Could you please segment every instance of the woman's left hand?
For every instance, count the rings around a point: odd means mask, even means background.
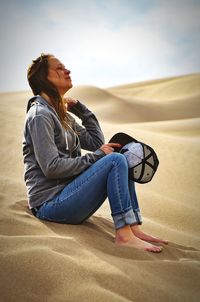
[[[77,104],[78,101],[70,97],[66,96],[63,98],[66,108],[67,109],[68,109],[74,105]]]

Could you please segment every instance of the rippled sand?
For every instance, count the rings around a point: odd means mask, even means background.
[[[200,170],[200,74],[149,81],[103,89],[90,86],[73,87],[69,94],[85,103],[99,118],[107,142],[115,132],[123,131],[152,146],[156,151],[160,160],[159,168],[152,182],[145,185],[136,184],[137,190],[143,216],[143,230],[171,241],[159,255],[130,248],[118,247],[114,245],[114,231],[108,201],[86,222],[80,226],[64,225],[38,221],[27,208],[26,193],[23,178],[23,169],[21,145],[26,104],[31,92],[23,92],[0,94],[1,130],[1,147],[0,151],[1,165],[0,221],[1,255],[0,266],[1,302],[21,301],[80,302],[90,301],[94,302],[163,301],[171,302],[176,301],[199,301],[200,293],[199,281],[200,277],[200,242],[199,238],[200,226],[199,218]]]

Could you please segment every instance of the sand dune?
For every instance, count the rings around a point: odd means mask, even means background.
[[[88,86],[75,87],[70,91],[71,95],[82,100],[95,112],[101,123],[107,141],[115,132],[123,131],[151,145],[156,151],[160,160],[158,172],[149,184],[136,186],[143,216],[143,229],[148,232],[169,239],[170,243],[166,246],[161,254],[153,254],[128,248],[114,247],[114,231],[108,201],[86,222],[82,226],[63,225],[38,221],[28,210],[24,183],[21,145],[26,104],[31,92],[24,92],[0,94],[1,160],[1,177],[0,246],[1,253],[0,274],[1,294],[0,302],[50,301],[55,302],[103,301],[116,302],[141,301],[160,302],[199,301],[200,293],[199,285],[200,271],[199,266],[200,256],[199,187],[200,171],[199,166],[200,144],[200,116],[199,112],[200,94],[199,75],[191,75],[182,77],[170,78],[131,84],[105,89]]]
[[[200,79],[200,74],[187,75],[187,76],[167,78],[158,80],[154,80],[137,83],[125,85],[118,86],[107,89],[108,91],[118,95],[123,95],[124,90],[126,92],[126,96],[133,97],[139,96],[142,100],[156,101],[160,101],[173,99],[184,98],[187,96],[199,95]]]
[[[145,82],[143,84],[132,84],[120,86],[114,88],[102,89],[95,87],[87,86],[83,86],[72,88],[69,94],[85,101],[89,105],[95,101],[96,103],[96,113],[99,117],[108,122],[118,123],[143,122],[183,119],[199,117],[200,115],[200,108],[199,104],[200,100],[200,74],[196,74],[188,76],[176,78],[170,78],[161,80]],[[119,117],[119,112],[121,113]]]

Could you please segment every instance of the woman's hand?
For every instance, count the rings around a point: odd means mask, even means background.
[[[110,143],[106,144],[103,144],[99,149],[103,151],[105,154],[109,154],[114,152],[114,148],[117,147],[115,148],[120,148],[121,146],[120,144],[116,143]]]
[[[66,109],[68,109],[77,103],[78,101],[70,97],[66,96],[63,98],[63,99]]]

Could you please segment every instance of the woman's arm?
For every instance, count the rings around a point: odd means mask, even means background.
[[[89,151],[94,151],[98,149],[99,147],[105,143],[104,136],[97,119],[93,113],[83,104],[79,101],[77,101],[74,105],[69,107],[68,111],[74,114],[79,118],[82,120],[82,124],[84,127],[80,126],[74,119],[74,127],[79,137],[81,145],[81,149],[82,148]]]
[[[60,178],[70,178],[76,176],[82,172],[100,158],[106,155],[102,150],[98,149],[97,151],[92,153],[88,153],[83,156],[72,158],[67,157],[67,155],[64,157],[60,157],[57,147],[55,143],[54,125],[51,119],[44,115],[40,114],[31,119],[27,124],[28,130],[31,137],[32,144],[35,158],[39,165],[42,171],[47,178],[55,179]]]

